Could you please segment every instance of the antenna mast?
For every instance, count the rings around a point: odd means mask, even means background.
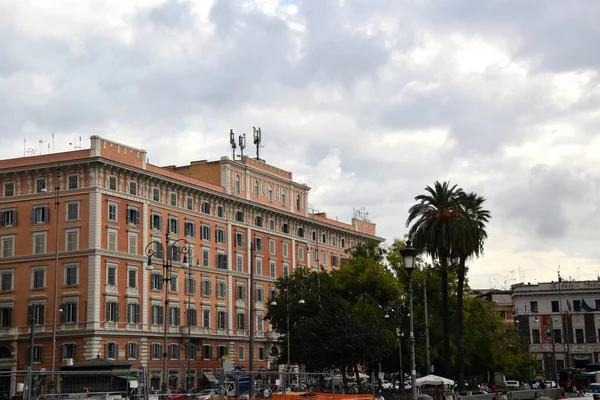
[[[244,156],[243,152],[246,146],[246,135],[244,132],[244,134],[239,136],[238,140],[238,144],[240,148],[240,152],[241,152],[240,158],[243,158]]]
[[[253,127],[253,141],[256,146],[256,159],[260,161],[260,153],[261,135],[261,129],[262,128],[258,127],[259,128]]]
[[[234,133],[233,129],[230,129],[230,144],[232,148],[232,159],[235,160],[235,151],[237,146],[236,145],[235,136],[234,138]]]

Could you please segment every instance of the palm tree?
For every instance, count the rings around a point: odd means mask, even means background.
[[[456,342],[457,340],[457,357],[456,362],[458,391],[464,390],[464,354],[463,331],[463,300],[464,284],[467,270],[466,265],[466,260],[472,256],[478,256],[483,253],[483,244],[487,236],[486,225],[491,217],[490,212],[482,207],[486,199],[472,192],[461,196],[461,213],[460,217],[464,231],[463,239],[457,242],[454,248],[454,256],[458,258],[458,264],[457,309],[456,315],[457,319]]]
[[[426,193],[415,197],[417,203],[409,209],[409,215],[406,222],[407,228],[410,224],[409,235],[413,241],[415,248],[420,251],[426,251],[432,258],[438,260],[441,268],[442,292],[442,321],[444,337],[444,360],[443,367],[445,376],[451,376],[450,349],[450,336],[448,286],[448,262],[453,253],[453,247],[465,240],[465,230],[462,209],[463,190],[455,186],[450,186],[449,182],[441,183],[437,180],[432,187],[428,186],[424,189]]]

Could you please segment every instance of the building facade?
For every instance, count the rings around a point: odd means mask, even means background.
[[[545,376],[549,379],[563,368],[583,368],[588,364],[600,361],[600,280],[593,281],[568,281],[527,284],[522,283],[512,286],[512,297],[515,308],[513,312],[518,332],[524,348],[532,354],[541,362]],[[556,373],[553,368],[553,359],[556,360]]]
[[[513,301],[511,297],[511,291],[495,289],[474,289],[469,292],[472,296],[480,298],[484,302],[492,304],[491,311],[497,314],[501,318],[503,323],[511,326],[514,324],[513,315]]]
[[[376,234],[374,223],[356,217],[348,224],[329,219],[325,213],[311,213],[307,206],[310,187],[293,181],[292,173],[248,157],[195,162],[183,167],[160,167],[147,163],[146,152],[93,135],[89,149],[0,161],[0,370],[13,371],[26,368],[29,341],[28,310],[35,325],[35,346],[32,352],[34,368],[57,369],[62,365],[98,357],[128,361],[135,366],[147,366],[154,389],[162,384],[162,353],[167,352],[169,386],[177,388],[186,375],[196,386],[218,368],[223,355],[230,355],[235,365],[249,368],[249,290],[254,290],[255,369],[270,368],[278,336],[264,320],[270,285],[299,266],[337,268],[349,247],[371,240],[382,241]],[[153,271],[147,271],[147,248],[164,252],[166,232],[171,244],[189,242],[188,269],[182,268],[182,254],[174,249],[171,281],[163,281],[161,262],[155,258]],[[250,288],[251,243],[255,246],[254,288]],[[165,322],[168,326],[168,349],[163,349]],[[168,290],[169,308],[165,310],[165,290]]]

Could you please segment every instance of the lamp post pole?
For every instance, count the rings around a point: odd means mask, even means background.
[[[406,271],[408,275],[408,284],[409,306],[410,317],[409,320],[410,334],[409,338],[410,348],[411,370],[411,400],[417,400],[416,383],[416,371],[415,348],[414,325],[413,291],[412,284],[412,273],[415,267],[415,260],[417,251],[412,247],[412,243],[408,240],[404,249],[401,249],[401,253]]]
[[[249,309],[250,313],[249,330],[249,397],[252,398],[254,397],[254,321],[255,317],[254,302],[254,264],[255,246],[252,241],[250,244],[250,278]]]
[[[183,253],[183,261],[181,266],[184,268],[190,268],[186,258],[190,248],[189,243],[184,239],[180,239],[176,240],[171,244],[169,240],[169,229],[165,235],[165,244],[164,248],[160,242],[150,242],[146,247],[145,251],[148,257],[148,262],[146,268],[147,271],[151,271],[155,268],[152,265],[152,257],[157,258],[161,260],[163,272],[162,280],[165,287],[165,308],[163,313],[164,321],[163,354],[163,381],[161,387],[162,394],[166,396],[169,390],[167,364],[168,350],[167,346],[170,312],[168,307],[169,303],[169,288],[172,278],[171,276],[173,264],[174,253],[177,252],[177,256]],[[180,242],[184,242],[184,247],[180,248],[176,245]],[[157,246],[156,250],[152,248],[153,245]],[[163,251],[160,255],[159,249]]]
[[[192,354],[191,353],[191,305],[192,283],[192,279],[193,273],[191,269],[191,265],[193,264],[193,260],[189,260],[191,261],[188,273],[188,289],[188,307],[187,316],[188,332],[187,349],[186,353],[187,357],[187,366],[186,383],[186,387],[188,394],[190,391],[190,385],[193,389],[193,382],[190,382]]]
[[[57,167],[56,173],[55,196],[55,254],[54,277],[53,309],[52,320],[53,320],[52,331],[52,345],[51,368],[51,373],[52,371],[49,387],[49,392],[54,394],[56,386],[55,378],[56,354],[57,325],[58,293],[58,285],[59,253],[59,208],[60,200],[59,202],[60,188],[60,168]]]

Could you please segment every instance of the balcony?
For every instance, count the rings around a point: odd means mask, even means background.
[[[210,334],[210,328],[205,327],[193,326],[189,327],[186,325],[179,327],[179,333],[183,334],[187,334],[190,333],[193,335],[206,335]]]

